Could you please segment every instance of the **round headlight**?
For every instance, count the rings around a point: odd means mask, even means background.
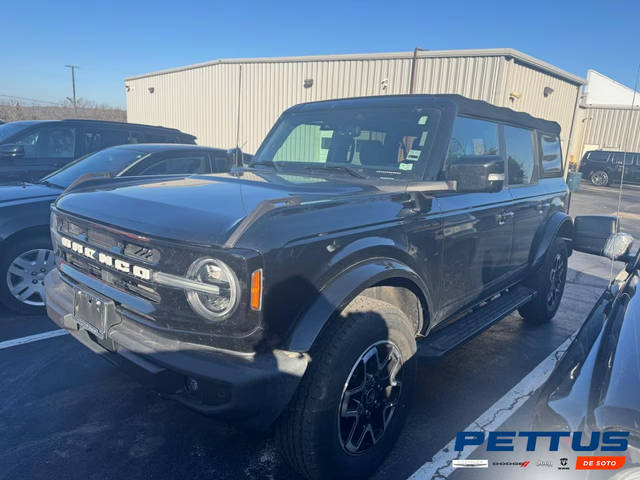
[[[213,293],[191,290],[186,291],[187,300],[194,311],[206,319],[213,321],[221,321],[231,314],[237,305],[238,295],[238,281],[232,269],[227,265],[219,260],[210,258],[202,258],[195,261],[189,268],[187,272],[187,279],[218,288],[218,293]]]

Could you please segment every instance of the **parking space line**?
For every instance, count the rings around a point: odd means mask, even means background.
[[[463,431],[483,431],[488,432],[494,430],[502,424],[516,412],[547,379],[577,333],[573,334],[516,385],[479,417],[466,427]],[[431,461],[424,463],[408,480],[446,479],[453,471],[452,461],[467,459],[477,448],[469,449],[459,453],[454,450],[455,442],[455,437],[433,456]]]
[[[63,329],[59,329],[42,333],[19,338],[0,342],[0,350],[37,341],[43,340],[60,336],[69,333]]]

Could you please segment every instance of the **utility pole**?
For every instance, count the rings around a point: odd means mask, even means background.
[[[73,96],[72,101],[74,109],[74,113],[77,113],[76,88],[75,90],[75,69],[79,69],[79,66],[70,65],[66,65],[64,66],[71,69],[72,77],[72,86]]]

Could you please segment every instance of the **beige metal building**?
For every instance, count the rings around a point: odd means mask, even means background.
[[[227,148],[239,145],[247,152],[253,153],[277,118],[287,107],[303,102],[346,97],[409,93],[412,75],[414,79],[414,93],[456,93],[559,122],[562,128],[563,147],[566,154],[584,79],[514,49],[478,50],[428,51],[370,54],[219,60],[125,78],[128,121],[174,127],[197,136],[199,144]]]
[[[612,150],[619,151],[640,152],[640,108],[631,109],[631,104],[627,107],[616,105],[609,106],[604,105],[586,106],[581,109],[578,121],[583,124],[581,129],[577,129],[582,135],[581,142],[582,146],[581,153],[593,150]]]

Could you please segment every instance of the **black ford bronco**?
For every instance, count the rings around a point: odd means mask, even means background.
[[[135,372],[168,396],[200,412],[260,429],[274,424],[283,455],[298,472],[310,478],[363,477],[375,471],[399,435],[412,394],[418,358],[435,361],[517,309],[526,322],[546,322],[556,314],[563,292],[573,224],[566,212],[567,188],[563,176],[558,124],[455,95],[416,95],[358,98],[303,104],[287,109],[269,133],[249,167],[224,174],[88,180],[62,195],[51,210],[51,231],[59,265],[45,279],[48,316],[90,349]]]

